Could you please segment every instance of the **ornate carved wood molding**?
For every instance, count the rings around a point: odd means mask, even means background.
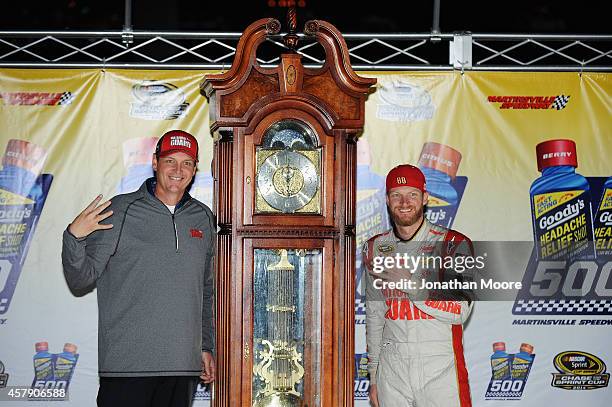
[[[338,231],[334,229],[318,229],[314,230],[312,229],[306,230],[298,228],[282,229],[261,229],[239,228],[236,232],[245,237],[256,237],[277,236],[281,235],[285,237],[296,237],[329,238],[334,238],[339,235]]]
[[[332,25],[324,21],[312,20],[306,23],[305,33],[314,37],[324,49],[327,61],[321,69],[307,69],[303,67],[300,54],[290,52],[281,55],[281,61],[276,68],[266,69],[259,66],[256,57],[257,47],[270,35],[279,34],[280,24],[276,19],[267,18],[256,21],[247,28],[239,42],[234,62],[230,70],[222,74],[207,75],[200,87],[202,93],[210,101],[211,129],[213,133],[222,128],[244,127],[259,110],[278,100],[300,99],[315,107],[328,116],[327,120],[333,128],[362,129],[364,117],[363,104],[368,94],[374,91],[376,79],[360,77],[352,69],[346,44],[339,31]],[[290,45],[294,42],[290,32],[286,37]]]
[[[201,94],[209,98],[213,87],[217,90],[227,89],[236,85],[235,82],[241,78],[245,77],[244,72],[249,70],[250,66],[254,65],[257,47],[265,40],[266,36],[280,33],[281,24],[278,20],[271,18],[264,18],[254,22],[247,27],[243,33],[238,43],[233,63],[229,71],[223,73],[212,75],[208,75],[205,81],[200,85]]]

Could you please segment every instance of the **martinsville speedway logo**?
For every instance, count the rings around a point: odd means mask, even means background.
[[[34,105],[53,106],[63,106],[71,104],[75,98],[75,94],[69,91],[64,92],[0,92],[0,98],[4,105],[11,105],[30,106]]]
[[[544,109],[550,109],[561,110],[565,108],[569,102],[570,95],[562,95],[564,94],[556,96],[488,96],[488,102],[493,103],[499,103],[499,109],[509,109],[530,110],[535,109],[539,110]]]

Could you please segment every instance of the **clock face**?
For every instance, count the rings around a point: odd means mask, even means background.
[[[265,202],[273,208],[284,213],[293,213],[305,207],[313,198],[319,189],[319,179],[317,167],[311,158],[299,151],[281,150],[273,153],[266,158],[260,166],[257,176],[257,190]]]
[[[304,122],[293,119],[285,119],[275,123],[268,128],[262,139],[262,145],[256,148],[256,196],[255,209],[257,213],[306,213],[319,214],[321,209],[321,150],[316,133]]]

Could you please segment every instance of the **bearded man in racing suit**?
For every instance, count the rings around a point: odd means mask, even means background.
[[[370,239],[364,244],[363,257],[368,272],[364,273],[366,292],[366,334],[369,360],[370,386],[370,399],[373,407],[435,407],[472,406],[462,343],[463,325],[470,314],[473,305],[471,293],[462,290],[442,293],[419,289],[421,278],[444,280],[447,271],[438,267],[433,273],[422,267],[410,272],[395,261],[409,256],[416,258],[435,255],[443,258],[473,255],[472,243],[467,237],[457,232],[430,223],[424,216],[424,208],[428,199],[424,175],[418,168],[410,165],[400,165],[389,172],[386,179],[387,205],[395,228]],[[385,284],[413,280],[416,288],[408,289],[399,285]]]

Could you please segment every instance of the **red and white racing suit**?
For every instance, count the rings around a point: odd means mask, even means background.
[[[473,255],[472,241],[460,233],[432,224],[425,219],[419,230],[410,241],[404,241],[397,237],[392,230],[369,239],[364,246],[364,261],[369,273],[365,273],[366,301],[366,332],[371,384],[377,384],[380,407],[436,407],[471,406],[468,376],[463,353],[463,324],[470,314],[473,303],[469,301],[435,301],[426,297],[411,301],[408,293],[397,290],[377,290],[372,282],[377,276],[374,267],[375,257],[393,257],[398,253],[417,254],[433,250],[442,251],[444,256]]]

